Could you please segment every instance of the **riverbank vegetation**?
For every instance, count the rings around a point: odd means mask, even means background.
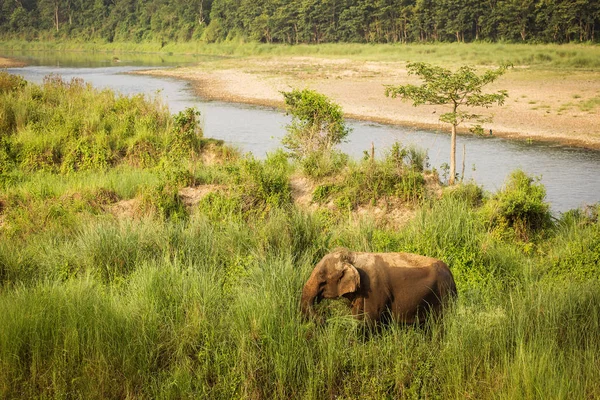
[[[279,150],[261,161],[203,137],[193,108],[172,116],[158,99],[122,96],[81,83],[49,76],[42,85],[25,84],[20,78],[0,73],[0,355],[0,398],[277,398],[592,398],[600,396],[600,280],[600,226],[598,205],[551,216],[542,184],[520,171],[507,171],[507,184],[496,193],[484,193],[474,181],[450,187],[439,186],[436,171],[427,171],[423,153],[397,144],[381,159],[352,160],[341,156],[329,172],[312,174],[308,180],[299,164]],[[317,260],[339,245],[359,251],[408,251],[444,259],[453,271],[459,291],[458,302],[445,319],[426,331],[411,327],[390,326],[371,335],[333,300],[318,310],[329,318],[324,326],[300,319],[298,304],[301,287]],[[411,209],[411,217],[402,221],[373,217],[376,210]],[[308,194],[309,202],[299,202],[298,189]]]
[[[517,3],[506,0],[499,0],[492,3],[418,0],[391,0],[381,1],[351,0],[254,1],[220,0],[198,0],[178,2],[116,0],[109,2],[97,2],[91,7],[84,1],[72,1],[64,3],[33,0],[26,2],[5,2],[0,5],[0,35],[31,40],[52,40],[62,38],[116,42],[130,41],[135,42],[153,41],[158,43],[197,41],[215,42],[234,39],[287,44],[349,42],[357,43],[468,42],[476,41],[546,43],[597,42],[600,25],[600,6],[596,1],[538,0]]]

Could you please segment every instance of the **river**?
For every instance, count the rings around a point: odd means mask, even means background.
[[[140,69],[159,68],[202,62],[202,57],[184,57],[149,55],[122,55],[118,62],[109,55],[101,54],[69,53],[65,54],[35,53],[24,54],[4,52],[1,56],[19,58],[27,62],[28,66],[20,68],[8,68],[9,72],[20,75],[31,82],[40,83],[46,75],[57,74],[68,80],[76,76],[100,88],[109,88],[126,95],[143,93],[151,96],[160,95],[168,105],[173,114],[193,105],[200,111],[205,136],[220,139],[260,158],[280,147],[280,141],[289,120],[281,111],[269,108],[204,100],[196,96],[188,82],[169,78],[130,74]],[[547,191],[547,200],[555,214],[600,201],[600,151],[589,150],[542,143],[530,143],[493,137],[459,136],[457,156],[458,172],[462,163],[462,149],[464,143],[466,149],[465,166],[465,180],[473,180],[487,191],[494,192],[501,188],[511,171],[520,168],[531,176],[540,178]],[[352,129],[347,142],[341,145],[341,150],[356,158],[360,157],[374,144],[378,156],[382,156],[395,142],[427,150],[430,166],[439,169],[441,165],[449,162],[450,137],[447,133],[401,127],[353,120],[348,120],[349,125]]]

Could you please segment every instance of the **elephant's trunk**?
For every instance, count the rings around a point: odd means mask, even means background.
[[[315,279],[310,278],[304,286],[302,291],[302,295],[300,305],[303,316],[307,319],[314,315],[314,310],[313,306],[316,300],[318,300],[318,284]]]

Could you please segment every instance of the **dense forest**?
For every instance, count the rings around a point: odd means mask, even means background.
[[[231,39],[241,39],[272,43],[288,43],[363,42],[367,43],[452,41],[467,42],[475,41],[544,42],[556,43],[598,41],[597,31],[600,27],[600,0],[592,0],[323,0],[105,0],[0,0],[0,36],[5,38],[36,39],[75,39],[112,41],[159,41],[163,42],[199,40],[213,42]]]

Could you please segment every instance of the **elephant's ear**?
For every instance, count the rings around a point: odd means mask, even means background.
[[[353,265],[348,263],[344,263],[342,269],[342,275],[339,282],[338,289],[339,291],[338,296],[341,296],[345,294],[350,293],[357,291],[360,285],[360,276],[357,270]]]

